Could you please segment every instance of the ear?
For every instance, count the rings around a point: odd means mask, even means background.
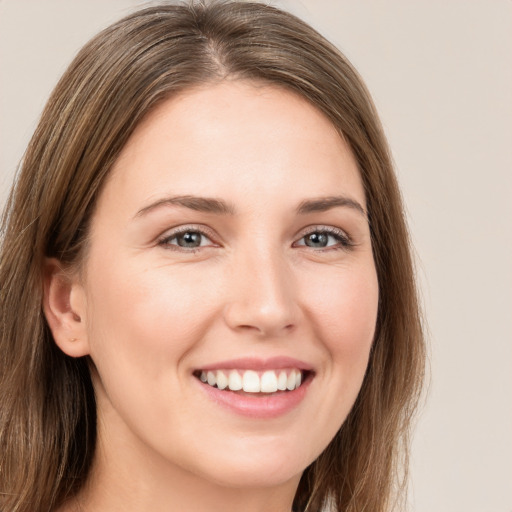
[[[79,357],[89,354],[89,345],[86,326],[86,302],[85,291],[77,276],[66,271],[57,259],[52,258],[46,260],[44,264],[44,290],[43,307],[46,318],[56,343],[63,352],[72,357]]]

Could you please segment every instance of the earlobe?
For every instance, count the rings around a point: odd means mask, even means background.
[[[45,261],[44,268],[44,289],[43,304],[44,312],[55,342],[63,352],[72,357],[79,357],[89,354],[89,348],[85,318],[86,312],[86,304],[84,290],[77,277],[66,271],[57,259],[50,258]]]

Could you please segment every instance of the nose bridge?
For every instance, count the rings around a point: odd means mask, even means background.
[[[230,298],[226,307],[226,322],[234,329],[250,330],[265,335],[277,335],[289,330],[296,324],[298,317],[297,297],[293,278],[289,264],[278,243],[273,244],[266,240],[261,240],[249,249],[239,250],[232,261],[233,266],[230,281]]]

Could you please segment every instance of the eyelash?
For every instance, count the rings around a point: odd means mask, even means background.
[[[173,239],[177,239],[181,235],[188,233],[196,233],[206,238],[214,243],[212,240],[214,238],[210,232],[203,227],[193,226],[184,226],[174,230],[169,234],[162,237],[157,244],[167,249],[172,250],[190,253],[195,253],[202,248],[201,246],[192,248],[181,247],[170,243]]]
[[[325,234],[336,239],[337,240],[337,244],[333,246],[329,246],[315,249],[319,252],[335,250],[348,250],[354,246],[353,242],[347,234],[342,230],[338,228],[325,226],[315,226],[314,228],[307,232],[299,239],[302,240],[309,236],[313,234]],[[309,247],[304,244],[298,245],[301,247]],[[297,241],[293,244],[297,247]]]
[[[189,248],[179,246],[175,244],[169,243],[173,240],[176,239],[181,235],[188,233],[201,235],[209,240],[214,244],[213,240],[214,236],[207,230],[202,227],[194,226],[183,226],[175,230],[171,233],[158,240],[158,245],[167,249],[189,253],[195,253],[206,246],[191,247]],[[352,248],[354,244],[348,235],[342,230],[338,228],[325,226],[317,226],[304,233],[299,240],[300,241],[314,234],[325,234],[336,239],[338,244],[319,248],[311,248],[317,252],[321,252],[337,250],[348,250]],[[298,244],[298,241],[293,244],[294,247],[309,247],[304,243]]]

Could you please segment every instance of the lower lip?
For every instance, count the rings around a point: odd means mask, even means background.
[[[312,378],[311,374],[297,389],[290,391],[284,391],[269,395],[262,395],[258,393],[250,394],[239,394],[235,392],[227,390],[221,390],[204,383],[195,377],[194,378],[209,398],[218,404],[240,415],[255,418],[267,419],[274,418],[284,415],[292,410],[300,404],[305,397]]]

